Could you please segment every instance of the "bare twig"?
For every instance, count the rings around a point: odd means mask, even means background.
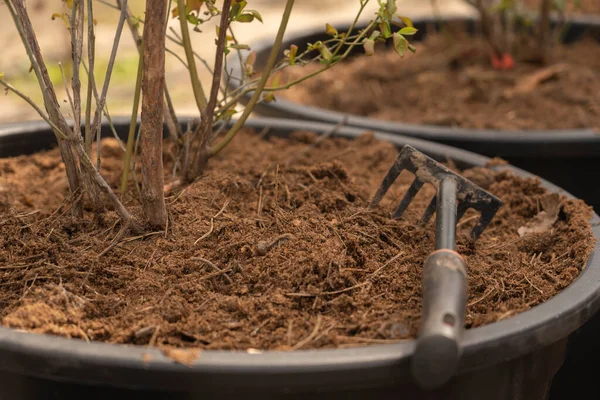
[[[539,23],[537,39],[537,47],[539,62],[543,64],[547,64],[549,60],[549,57],[551,42],[550,9],[551,9],[551,0],[542,0],[540,6],[540,19]]]
[[[227,43],[227,32],[229,24],[229,16],[232,0],[224,0],[221,13],[214,65],[212,78],[212,83],[210,95],[206,108],[201,113],[201,123],[194,134],[194,136],[199,135],[199,146],[194,158],[194,176],[198,176],[206,166],[211,151],[208,151],[209,141],[212,136],[212,129],[215,109],[217,102],[223,69],[223,60],[225,56],[225,47]]]
[[[258,102],[272,70],[278,58],[283,39],[295,0],[287,0],[278,31],[272,48],[261,78],[253,94],[240,117],[236,122],[229,130],[221,141],[215,145],[210,150],[210,154],[214,155],[220,152],[233,138],[245,123],[254,107]]]
[[[60,112],[60,107],[45,64],[43,60],[37,39],[30,20],[23,0],[4,0],[7,5],[18,31],[24,45],[44,98],[44,104],[48,114],[48,117],[59,130],[54,132],[57,138],[62,159],[65,164],[70,189],[72,194],[80,191],[82,178],[81,173],[72,150],[63,138],[70,136],[71,131],[65,119]],[[72,210],[73,214],[77,217],[83,217],[83,209],[80,201],[73,205]]]
[[[73,113],[74,116],[75,114],[75,107],[73,103],[73,99],[70,92],[68,87],[67,80],[62,63],[60,61],[58,64],[60,69],[64,84],[65,84],[65,89],[68,101],[70,106]]]
[[[72,83],[73,99],[70,99],[72,104],[74,123],[74,131],[75,135],[81,135],[81,91],[80,70],[81,60],[83,49],[84,6],[84,0],[76,0],[73,4],[72,8],[71,25],[71,39],[73,68],[72,79]],[[66,87],[67,93],[68,95],[68,87]]]
[[[143,66],[143,57],[140,53],[138,64],[138,67],[132,109],[125,156],[120,187],[121,193],[125,193],[127,189],[129,169],[132,169],[131,161],[134,150],[134,142],[137,125],[137,116],[138,116],[142,82]],[[143,40],[142,42],[142,49],[143,47]]]
[[[85,139],[86,151],[91,155],[91,147],[93,136],[91,125],[92,96],[96,90],[95,73],[95,41],[94,20],[93,5],[92,0],[87,0],[88,8],[88,72],[87,71],[88,78],[87,95],[85,129]]]
[[[32,99],[17,89],[12,85],[7,82],[3,79],[0,79],[0,85],[4,86],[8,90],[12,92],[25,101],[36,111],[45,122],[49,124],[53,131],[59,135],[61,139],[66,140],[67,138],[64,133],[60,130],[42,109],[38,107]]]
[[[123,28],[127,15],[127,0],[123,0],[123,5],[114,38],[111,52],[100,98],[96,98],[97,106],[91,128],[90,136],[95,133],[98,147],[97,156],[97,168],[100,169],[100,140],[101,128],[100,124],[101,120],[102,112],[105,106],[107,94],[118,49]],[[93,68],[90,64],[90,73],[93,73]]]
[[[207,106],[206,98],[199,78],[194,58],[192,45],[186,15],[186,11],[185,0],[177,0],[178,9],[182,39],[184,47],[194,96],[199,112],[202,112]]]

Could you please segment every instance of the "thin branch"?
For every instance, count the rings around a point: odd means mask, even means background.
[[[223,69],[223,62],[227,40],[227,33],[229,22],[229,16],[232,0],[224,0],[221,15],[218,34],[214,65],[213,70],[211,90],[207,107],[201,112],[201,123],[197,128],[193,136],[200,135],[200,145],[194,161],[202,163],[206,162],[201,159],[201,152],[204,152],[210,138],[214,114],[217,103],[217,98],[219,91]],[[200,168],[196,167],[196,174]]]
[[[100,140],[101,126],[100,126],[102,111],[104,108],[106,102],[106,98],[118,49],[123,27],[127,18],[127,0],[122,0],[123,4],[115,35],[113,45],[103,86],[100,98],[97,102],[97,106],[94,117],[91,129],[92,134],[96,132],[97,145],[100,146]],[[98,147],[97,169],[100,169],[100,152]],[[90,65],[90,71],[93,69]]]
[[[0,85],[4,86],[8,90],[12,92],[25,101],[35,110],[46,123],[48,123],[55,133],[56,133],[60,136],[62,140],[66,140],[67,136],[51,121],[44,111],[35,104],[32,99],[23,93],[7,82],[3,79],[0,79]]]
[[[74,123],[74,133],[77,135],[81,135],[81,93],[80,70],[81,59],[83,50],[84,6],[83,0],[76,0],[72,6],[71,25],[70,29],[71,33],[71,44],[73,65],[72,80],[72,86],[73,96],[72,103]],[[66,87],[67,93],[68,95],[68,87]]]
[[[79,140],[74,146],[81,161],[82,165],[100,190],[108,197],[116,212],[126,224],[132,222],[132,216],[123,205],[107,183],[102,177],[99,172],[94,166],[92,160],[85,150],[83,143],[83,140]]]
[[[115,9],[120,11],[120,8],[112,4],[111,4],[104,0],[96,0],[100,3],[111,8]]]
[[[121,193],[125,193],[127,189],[129,168],[131,168],[131,162],[133,151],[134,140],[137,123],[137,119],[139,108],[142,79],[143,67],[143,57],[141,54],[139,57],[137,75],[132,109],[125,156],[122,174],[121,185],[120,189]],[[142,42],[142,49],[143,47],[143,40]]]
[[[165,103],[167,108],[167,112],[165,112],[165,116],[169,115],[172,117],[170,118],[165,117],[165,121],[170,134],[172,139],[176,141],[183,136],[182,130],[176,115],[176,113],[165,81]]]
[[[185,68],[188,69],[188,66],[185,60],[184,60],[176,53],[168,48],[166,48],[166,52],[172,55],[179,61],[180,61]]]
[[[82,177],[74,155],[68,144],[63,138],[65,136],[70,137],[72,132],[66,121],[60,112],[60,107],[52,84],[40,50],[38,42],[26,9],[23,0],[5,0],[23,43],[34,71],[44,99],[44,104],[49,118],[58,129],[54,132],[57,138],[62,159],[65,165],[70,189],[71,193],[80,193]],[[81,218],[83,215],[83,209],[80,199],[73,204],[72,211],[74,216]]]
[[[184,47],[184,45],[181,38],[173,28],[172,27],[168,29],[173,33],[173,36],[167,34],[167,36],[166,37],[174,43],[182,47]],[[207,61],[203,58],[195,51],[193,51],[194,57],[206,68],[208,72],[212,75],[213,72],[210,66]]]
[[[207,104],[205,95],[198,74],[194,58],[192,45],[186,15],[186,11],[185,0],[177,0],[178,11],[182,37],[182,42],[184,46],[192,88],[197,107],[200,113],[206,108]]]
[[[540,14],[539,29],[537,37],[537,48],[539,60],[541,64],[547,64],[549,58],[551,39],[550,12],[551,7],[550,0],[542,0],[540,7]]]
[[[93,136],[91,125],[92,94],[97,92],[95,77],[95,36],[93,15],[93,7],[92,0],[87,0],[88,8],[88,59],[89,67],[87,72],[88,78],[85,127],[85,141],[86,149],[91,155],[91,147]]]
[[[63,66],[61,62],[58,63],[60,69],[63,80],[64,86],[65,84],[65,89],[68,101],[74,116],[76,113],[76,109],[68,86],[66,77]]]
[[[245,123],[253,109],[259,100],[270,74],[269,75],[277,60],[287,26],[295,0],[287,0],[286,5],[274,43],[261,78],[257,86],[242,115],[230,129],[222,140],[210,149],[210,154],[214,155],[220,152],[233,138]]]
[[[206,141],[209,136],[209,131],[212,125],[212,121],[219,91],[221,82],[221,78],[223,70],[223,62],[225,54],[225,47],[227,43],[227,30],[229,23],[229,16],[232,0],[224,0],[219,27],[220,27],[217,42],[213,72],[213,76],[210,95],[207,107],[202,117],[205,127],[205,132],[201,132],[201,142]]]
[[[113,134],[113,136],[117,141],[120,147],[125,151],[125,147],[122,140],[120,138],[116,132],[112,122],[112,119],[109,112],[108,107],[106,104],[103,113],[104,115],[108,121],[110,127]],[[99,97],[98,94],[96,85],[94,85],[93,88],[94,98]],[[86,62],[82,62],[82,65],[87,75],[89,76],[89,71],[85,63]],[[91,99],[90,102],[91,104]]]
[[[498,43],[493,31],[492,27],[494,22],[485,7],[482,0],[475,0],[475,2],[469,0],[469,4],[474,5],[478,11],[480,15],[480,23],[482,31],[484,37],[488,42],[492,50],[497,57],[501,57],[503,52]]]
[[[227,34],[229,22],[229,17],[232,0],[224,0],[222,8],[217,41],[213,76],[210,95],[207,107],[201,113],[201,122],[194,133],[194,137],[199,135],[199,145],[194,158],[194,169],[193,173],[196,177],[205,167],[210,153],[207,149],[209,141],[212,136],[212,130],[214,114],[217,103],[223,69],[223,64],[225,49],[227,42]],[[187,174],[186,170],[183,175]]]

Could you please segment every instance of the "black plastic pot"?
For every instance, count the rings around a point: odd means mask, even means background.
[[[279,97],[275,102],[258,104],[255,110],[260,116],[318,121],[337,124],[347,118],[347,125],[378,131],[390,132],[433,141],[461,148],[491,157],[501,157],[518,167],[540,176],[564,188],[600,211],[600,188],[590,181],[589,173],[600,164],[600,132],[590,129],[557,130],[516,132],[489,130],[466,129],[440,126],[411,124],[387,121],[334,111],[294,102]],[[584,15],[572,18],[565,32],[564,39],[567,43],[577,40],[584,34],[593,34],[598,40],[600,46],[600,17]],[[429,33],[438,29],[441,24],[454,23],[463,23],[469,31],[474,32],[477,24],[475,20],[466,18],[451,18],[440,23],[432,19],[414,20],[414,24],[419,30],[414,40],[419,41]],[[327,39],[323,29],[317,32],[314,30],[287,37],[282,48],[287,49],[292,43],[297,45],[302,49],[305,44]],[[261,43],[249,44],[257,53],[256,70],[260,70],[265,63],[272,45],[272,39]],[[233,69],[233,79],[228,81],[232,89],[238,86],[242,72],[238,60],[232,57],[228,65]],[[364,54],[360,46],[356,51],[357,55]],[[240,101],[245,102],[249,100],[249,95]]]
[[[568,336],[600,308],[600,245],[597,245],[584,271],[569,287],[545,303],[523,313],[500,322],[467,331],[464,338],[464,353],[457,376],[443,388],[434,392],[423,392],[415,384],[410,374],[409,365],[415,341],[409,340],[393,344],[349,349],[287,352],[267,352],[260,354],[224,351],[203,351],[191,368],[177,364],[154,348],[92,343],[59,337],[24,333],[0,327],[0,397],[13,400],[28,399],[102,399],[117,395],[132,399],[233,399],[238,398],[261,399],[281,398],[334,399],[370,398],[385,399],[527,399],[544,400],[552,378],[562,363]],[[0,126],[0,157],[31,153],[52,147],[56,142],[45,123],[23,123]],[[377,137],[400,146],[409,144],[440,160],[454,160],[458,166],[482,166],[488,162],[488,158],[447,146],[392,134],[376,133]],[[284,136],[295,130],[306,130],[321,133],[331,131],[332,125],[285,120],[256,119],[246,125],[258,129],[270,127],[270,134]],[[358,128],[343,128],[336,134],[352,139],[365,131]],[[128,128],[126,120],[115,120],[117,131],[124,136]],[[525,178],[533,175],[512,167],[506,167]],[[544,181],[544,185],[552,191],[561,191],[558,187]],[[594,226],[594,234],[600,238],[600,227]],[[600,223],[600,218],[594,214],[594,224]]]

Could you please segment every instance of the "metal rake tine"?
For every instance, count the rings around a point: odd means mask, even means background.
[[[425,183],[416,176],[411,185],[405,194],[403,198],[393,215],[394,219],[400,218],[410,203],[418,192],[422,187]]]
[[[384,178],[383,182],[379,187],[370,204],[369,203],[369,208],[373,208],[377,206],[385,195],[391,186],[405,168],[401,164],[402,152],[392,166]]]
[[[471,234],[471,240],[476,241],[489,224],[493,218],[497,210],[496,208],[491,210],[485,210],[481,212],[480,218],[476,226],[472,229]]]
[[[463,200],[464,201],[460,201],[457,207],[457,213],[456,222],[458,223],[462,218],[468,209],[469,207],[468,202]]]
[[[437,203],[437,195],[434,195],[424,213],[419,223],[423,225],[427,224],[435,212],[436,211]]]

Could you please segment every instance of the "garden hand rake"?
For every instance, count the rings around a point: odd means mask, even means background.
[[[476,240],[491,221],[502,204],[499,199],[441,164],[410,146],[405,145],[389,171],[371,202],[370,207],[376,207],[402,171],[406,169],[414,174],[415,178],[393,215],[393,218],[400,218],[410,203],[425,183],[430,183],[436,188],[437,194],[430,202],[421,219],[421,223],[427,223],[435,211],[436,215],[436,236],[435,251],[424,261],[422,286],[423,290],[422,315],[416,347],[411,366],[414,379],[424,388],[436,388],[447,382],[455,373],[461,353],[460,340],[464,329],[467,295],[467,278],[466,263],[463,257],[456,252],[456,224],[470,207],[480,213],[479,220],[471,232],[471,239]]]

